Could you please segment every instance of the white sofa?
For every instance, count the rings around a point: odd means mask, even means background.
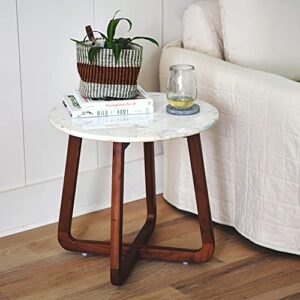
[[[165,91],[169,66],[176,64],[191,64],[195,66],[197,73],[198,97],[216,106],[220,112],[220,119],[217,126],[201,135],[212,215],[215,222],[232,226],[244,236],[257,244],[276,250],[300,255],[300,84],[296,82],[277,75],[239,66],[197,51],[182,48],[182,41],[174,41],[164,47],[160,65],[160,77],[161,91]],[[182,139],[164,142],[165,163],[164,198],[178,208],[190,212],[196,212],[194,194],[186,141]]]

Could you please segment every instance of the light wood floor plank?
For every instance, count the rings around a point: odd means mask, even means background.
[[[275,287],[275,288],[270,291],[263,293],[253,297],[250,297],[249,300],[262,300],[260,299],[267,300],[282,299],[286,297],[288,297],[292,295],[298,294],[298,297],[300,292],[300,287],[299,283],[295,283],[297,284],[288,285],[278,288]]]
[[[182,293],[189,296],[193,299],[200,297],[204,299],[244,299],[247,297],[255,296],[285,285],[296,284],[300,285],[300,261],[295,257],[288,258],[275,254],[263,255],[255,256],[232,263],[211,271],[207,272],[203,274],[204,280],[197,276],[180,281],[176,285],[171,285]]]
[[[176,290],[170,287],[167,287],[148,294],[146,295],[134,297],[133,296],[132,300],[151,300],[155,299],[166,300],[185,300],[189,299],[189,298],[180,293]]]
[[[282,254],[259,247],[243,238],[232,228],[214,224],[217,248],[214,257],[210,262],[203,264],[187,264],[173,263],[149,260],[139,261],[125,285],[121,287],[111,286],[109,276],[109,258],[104,256],[93,256],[83,257],[79,254],[70,253],[61,248],[56,239],[57,223],[48,226],[0,239],[0,299],[14,300],[19,299],[75,299],[145,299],[220,299],[224,300],[245,299],[300,299],[300,258],[292,255]],[[155,232],[151,240],[152,244],[179,246],[197,248],[201,243],[197,219],[194,215],[182,212],[167,204],[160,196],[158,202],[158,224]],[[76,218],[73,223],[73,232],[78,238],[97,239],[109,239],[110,225],[110,210],[105,210]],[[145,220],[145,200],[125,204],[124,215],[124,241],[131,242]]]

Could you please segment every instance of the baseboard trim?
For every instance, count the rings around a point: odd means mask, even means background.
[[[2,208],[0,223],[0,238],[54,223],[58,221],[61,194],[63,179],[59,179],[50,181],[0,193],[0,201]],[[110,207],[111,177],[111,168],[102,168],[79,174],[74,211],[74,217],[82,215]],[[145,197],[144,178],[143,172],[144,172],[143,160],[136,160],[138,161],[127,162],[125,172],[125,186],[124,201],[129,202],[144,198]],[[156,178],[157,194],[162,193],[163,189],[163,178],[162,174],[163,170],[162,162],[163,164],[162,154],[156,157]]]

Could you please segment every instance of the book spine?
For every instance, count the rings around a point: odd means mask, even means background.
[[[151,99],[140,99],[136,100],[132,100],[106,101],[102,101],[98,103],[95,104],[91,103],[87,103],[83,104],[82,101],[80,104],[83,110],[84,109],[90,109],[95,110],[117,108],[121,109],[125,109],[134,107],[141,108],[151,106],[153,106],[153,100]]]
[[[146,114],[153,113],[153,101],[149,101],[144,105],[117,105],[116,103],[112,103],[104,108],[82,109],[79,103],[73,93],[72,95],[63,95],[63,104],[68,110],[72,118],[81,118],[101,116],[122,116],[127,115]]]
[[[103,105],[92,108],[94,109],[134,109],[132,108],[140,109],[148,107],[153,106],[153,100],[151,99],[140,99],[136,100],[132,100],[112,101],[106,101]]]
[[[81,96],[79,92],[80,91],[75,91],[74,96],[82,108],[83,109],[104,109],[113,107],[124,108],[133,107],[131,106],[145,107],[151,105],[153,105],[153,100],[139,85],[138,88],[139,94],[143,97],[138,99],[118,100],[112,100],[108,101],[102,100],[90,100],[87,98]]]
[[[120,108],[116,108],[85,110],[81,109],[79,105],[79,108],[76,103],[72,97],[72,95],[67,95],[69,96],[64,96],[63,103],[72,118],[83,118],[94,117],[103,116],[101,117],[110,116],[124,116],[128,115],[147,114],[153,113],[153,106],[140,107]]]
[[[150,107],[141,107],[121,108],[99,109],[81,110],[81,112],[77,112],[73,115],[71,116],[74,118],[78,118],[97,117],[120,116],[132,115],[143,114],[148,114],[153,113],[153,107],[149,106]]]

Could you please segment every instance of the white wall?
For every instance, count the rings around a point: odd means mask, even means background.
[[[0,122],[1,145],[0,152],[0,237],[57,221],[60,201],[67,143],[67,136],[51,127],[47,120],[48,111],[60,102],[62,94],[72,90],[78,86],[78,77],[76,69],[75,46],[69,39],[71,37],[79,39],[84,35],[84,26],[90,24],[102,31],[117,8],[122,10],[121,14],[133,20],[132,34],[152,36],[161,44],[175,37],[180,37],[181,13],[185,6],[182,0],[110,0],[0,0],[0,33],[3,41],[10,41],[0,48],[1,65],[0,76],[2,111]],[[111,157],[112,147],[111,143],[100,143],[84,140],[75,210],[75,216],[109,206],[110,196]],[[126,152],[126,164],[125,197],[127,201],[144,197],[142,145],[133,143]],[[149,91],[158,90],[158,70],[160,50],[146,42],[141,42],[144,47],[144,59],[139,81]],[[162,192],[162,145],[156,144],[157,193]],[[120,27],[119,34],[125,33],[126,28],[125,24]]]
[[[163,25],[164,39],[164,43],[167,43],[175,39],[181,39],[182,33],[182,25],[181,21],[183,12],[186,7],[191,3],[195,1],[196,0],[164,0],[163,3]]]
[[[1,95],[1,106],[0,129],[1,144],[0,149],[0,190],[11,189],[15,187],[19,187],[25,185],[24,153],[22,123],[23,125],[21,95],[19,59],[18,42],[17,28],[16,7],[14,1],[8,0],[2,0],[0,3],[0,35],[2,40],[0,50],[1,64],[0,73]],[[4,42],[6,40],[6,46]]]

